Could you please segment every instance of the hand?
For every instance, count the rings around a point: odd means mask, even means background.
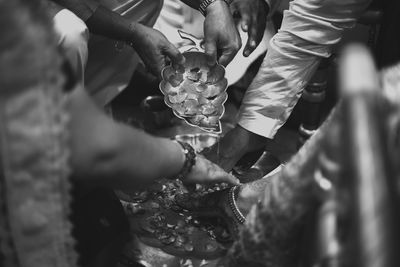
[[[232,175],[227,173],[217,165],[211,162],[205,158],[201,155],[196,155],[196,162],[189,174],[185,177],[183,181],[184,183],[193,184],[199,183],[200,184],[208,184],[223,183],[227,183],[231,185],[236,185],[240,184],[239,180]]]
[[[269,10],[269,8],[265,0],[234,0],[231,5],[231,10],[235,17],[236,14],[240,17],[239,24],[243,31],[248,33],[248,39],[245,47],[242,54],[246,57],[250,55],[255,49],[261,41],[263,37],[266,25],[267,17]]]
[[[260,136],[249,131],[239,126],[237,126],[225,135],[219,142],[219,148],[217,143],[209,149],[203,152],[203,155],[211,161],[218,164],[222,168],[226,171],[230,171],[235,165],[246,153],[255,151],[260,149],[264,147],[267,143],[268,139]]]
[[[208,64],[212,67],[217,61],[221,64],[225,66],[232,60],[241,46],[241,40],[228,7],[224,1],[215,1],[207,7],[207,13],[204,24],[205,46],[205,53],[207,54]]]
[[[134,40],[132,40],[133,47],[137,52],[140,57],[143,61],[146,66],[156,77],[161,78],[161,72],[163,68],[167,65],[166,57],[168,57],[172,64],[178,66],[184,64],[185,58],[174,45],[170,43],[164,35],[160,32],[156,30],[143,25],[137,23],[134,28],[134,32],[133,36]]]

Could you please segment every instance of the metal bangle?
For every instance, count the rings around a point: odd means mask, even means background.
[[[242,214],[238,207],[236,203],[236,199],[235,194],[236,196],[236,191],[238,188],[238,186],[234,186],[230,188],[229,193],[229,205],[233,214],[234,214],[235,219],[241,224],[244,224],[246,220],[245,216]]]
[[[199,10],[203,16],[206,16],[206,10],[209,5],[218,0],[204,0],[200,3]],[[229,6],[233,0],[220,0],[223,1]]]

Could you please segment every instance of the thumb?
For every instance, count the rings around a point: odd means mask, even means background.
[[[217,165],[213,165],[215,166],[214,173],[214,178],[212,182],[215,183],[222,183],[220,182],[226,183],[230,185],[239,185],[241,181],[231,174],[228,173]]]
[[[241,184],[239,179],[232,175],[233,174],[226,174],[228,173],[224,174],[220,179],[217,180],[220,182],[226,183],[230,185],[239,185]]]
[[[208,41],[205,42],[205,52],[207,60],[207,62],[209,66],[213,66],[216,64],[217,60],[217,50],[216,43],[213,41],[208,40]]]

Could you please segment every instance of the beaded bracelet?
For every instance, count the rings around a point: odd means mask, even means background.
[[[236,203],[236,190],[240,187],[236,186],[234,186],[230,188],[229,193],[229,197],[228,199],[229,205],[233,214],[234,214],[235,219],[241,224],[244,224],[246,220],[245,216],[242,214],[238,207]]]
[[[183,166],[181,170],[177,176],[175,177],[181,180],[182,180],[187,176],[185,175],[189,174],[196,162],[196,154],[194,149],[190,144],[176,140],[175,141],[182,147],[185,157],[185,161]]]

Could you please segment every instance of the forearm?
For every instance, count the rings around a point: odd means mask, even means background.
[[[83,90],[76,90],[70,97],[70,103],[69,110],[71,114],[70,130],[71,154],[71,164],[74,171],[73,176],[77,179],[84,180],[92,184],[108,184],[115,187],[122,187],[126,189],[137,188],[148,184],[157,179],[176,175],[183,166],[184,156],[179,145],[167,139],[153,137],[137,129],[114,122],[94,106],[92,102]]]
[[[136,23],[129,20],[117,13],[112,11],[107,8],[103,6],[99,6],[90,18],[86,22],[90,32],[95,34],[104,36],[113,39],[123,41],[127,41],[131,42],[134,38],[134,30]]]

